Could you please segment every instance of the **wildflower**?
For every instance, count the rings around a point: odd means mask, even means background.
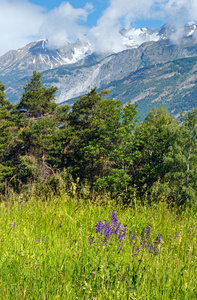
[[[144,236],[140,238],[141,242],[141,245],[143,245],[145,238],[145,236]]]
[[[146,237],[149,238],[150,238],[151,230],[152,228],[150,224],[146,225]]]
[[[137,253],[134,255],[138,256],[139,255],[139,251],[141,247],[140,245],[139,247],[137,247],[135,251]]]
[[[126,236],[127,225],[125,225],[124,228],[125,229],[123,229],[119,232],[118,239],[119,240],[121,241],[124,237],[125,240]]]
[[[96,225],[95,230],[96,228],[96,232],[101,232],[103,227],[102,222],[103,221],[99,221]]]
[[[93,242],[94,238],[92,235],[89,235],[89,238],[88,238],[90,242],[90,246]]]
[[[113,233],[113,231],[110,225],[106,222],[104,226],[104,232],[105,236],[104,243],[106,245],[109,238]]]
[[[14,228],[16,227],[16,223],[14,222],[12,225],[13,229]]]
[[[123,226],[125,227],[123,231],[123,237],[125,240],[126,237],[127,225]]]
[[[118,225],[118,219],[116,213],[115,209],[114,211],[113,209],[111,212],[111,219],[112,225],[115,225],[113,226],[118,227],[119,223]]]
[[[132,244],[133,242],[133,240],[136,239],[136,235],[137,236],[135,232],[133,236],[132,234],[131,241]]]
[[[150,244],[146,243],[148,244],[144,244],[147,249],[149,252],[150,254],[152,252],[152,248]]]
[[[158,245],[161,243],[162,237],[161,239],[162,235],[161,233],[160,236],[159,234],[155,240],[155,244]]]
[[[115,235],[117,235],[121,227],[121,223],[120,222],[117,226],[115,231],[114,232]]]

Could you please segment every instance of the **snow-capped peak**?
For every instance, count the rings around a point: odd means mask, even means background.
[[[150,30],[147,28],[131,28],[131,29],[124,30],[126,29],[120,31],[121,35],[124,37],[123,42],[125,47],[134,48],[135,48],[146,42],[153,41],[157,41],[161,38],[160,37],[158,33],[158,30]]]

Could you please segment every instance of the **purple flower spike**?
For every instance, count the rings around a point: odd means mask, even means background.
[[[114,232],[115,235],[117,235],[121,227],[121,223],[120,222],[117,226],[115,231]]]
[[[116,212],[117,211],[113,210],[111,212],[111,219],[112,225],[115,225],[113,226],[118,227],[119,226],[118,221],[117,214],[116,216]]]
[[[145,236],[144,236],[140,238],[141,242],[141,245],[143,245],[145,238]]]
[[[123,231],[123,237],[125,240],[126,237],[127,225],[123,226],[125,227]]]
[[[16,227],[16,223],[14,222],[12,225],[13,229],[14,228]]]
[[[136,239],[137,234],[135,232],[133,236],[132,234],[131,241],[132,244],[135,238]]]
[[[126,237],[127,225],[125,225],[123,230],[123,227],[119,233],[118,237],[118,241],[119,239],[120,241],[124,238],[125,240]]]
[[[138,248],[136,248],[135,252],[137,253],[134,255],[138,256],[139,255],[139,251],[141,247],[140,245]]]
[[[96,225],[95,230],[96,228],[96,232],[101,232],[103,228],[103,226],[102,221],[99,221]]]
[[[120,245],[119,244],[118,250],[123,250],[122,246]]]
[[[161,233],[160,236],[159,234],[155,240],[155,244],[158,245],[161,243],[162,237],[161,239],[162,235]]]
[[[151,230],[152,228],[150,224],[146,225],[146,237],[149,238],[150,238]]]
[[[94,237],[90,235],[88,239],[89,239],[90,245],[93,243]]]
[[[146,244],[146,247],[150,254],[152,252],[152,248],[150,244]]]

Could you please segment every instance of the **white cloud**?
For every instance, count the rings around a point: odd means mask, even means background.
[[[0,23],[0,55],[11,49],[16,49],[23,46],[29,42],[41,38],[48,38],[51,45],[62,46],[69,40],[74,40],[86,33],[88,34],[93,43],[95,50],[111,50],[118,51],[122,50],[122,38],[118,31],[123,27],[129,27],[131,23],[141,19],[147,20],[156,19],[173,23],[179,30],[178,38],[182,33],[181,27],[189,20],[196,20],[197,16],[197,0],[143,0],[139,1],[133,0],[110,0],[107,9],[103,11],[102,15],[98,21],[96,26],[90,29],[85,26],[88,15],[92,12],[93,6],[89,4],[82,8],[75,8],[68,2],[64,2],[58,7],[48,12],[42,7],[31,3],[27,0],[0,0],[0,10],[1,14]]]
[[[85,34],[88,29],[84,26],[77,24],[81,20],[85,22],[87,19],[87,17],[93,6],[89,4],[84,7],[86,8],[81,8],[75,9],[68,3],[63,3],[57,8],[56,8],[47,14],[41,27],[41,32],[44,37],[49,39],[49,43],[53,46],[61,47],[69,40],[75,39]]]
[[[111,49],[115,51],[120,51],[123,47],[122,37],[120,36],[119,31],[122,27],[130,27],[130,23],[135,21],[140,18],[145,19],[154,18],[157,14],[157,12],[154,12],[154,5],[162,2],[163,1],[145,0],[141,0],[140,2],[132,0],[131,1],[125,0],[111,0],[109,6],[103,13],[102,17],[98,20],[97,24],[98,25],[91,29],[90,33],[90,37],[94,42],[95,50],[102,50],[107,51]]]
[[[60,6],[49,12],[45,11],[43,7],[30,3],[26,0],[0,0],[0,10],[1,14],[0,23],[0,55],[2,55],[6,52],[12,49],[17,49],[25,45],[30,42],[40,38],[48,38],[52,44],[55,44],[62,47],[67,39],[75,39],[86,32],[87,28],[78,24],[81,21],[86,21],[88,15],[92,8],[92,5],[87,3],[84,8],[75,9],[67,2],[63,2]]]
[[[0,10],[1,14],[0,23],[0,54],[2,54],[9,50],[18,48],[33,40],[32,39],[32,36],[36,35],[42,22],[43,8],[39,6],[34,5],[24,0],[0,0]]]
[[[95,46],[95,50],[102,50],[107,51],[111,49],[118,51],[123,50],[122,44],[122,39],[118,32],[122,26],[129,27],[131,23],[141,19],[148,20],[152,19],[163,20],[164,24],[166,22],[172,23],[175,29],[176,29],[176,33],[173,38],[175,42],[178,42],[181,37],[183,33],[183,27],[185,23],[191,20],[196,20],[197,16],[197,0],[143,0],[139,1],[131,0],[111,0],[109,6],[103,13],[102,17],[98,21],[96,26],[90,30],[90,36]]]

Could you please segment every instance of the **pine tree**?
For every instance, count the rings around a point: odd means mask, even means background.
[[[53,86],[49,88],[43,87],[41,80],[41,73],[34,71],[32,77],[30,81],[24,88],[24,92],[17,106],[17,110],[22,108],[27,110],[29,114],[30,117],[39,117],[46,114],[47,113],[53,113],[53,112],[57,106],[55,102],[55,93],[57,89],[57,88]]]
[[[10,180],[14,173],[18,153],[15,151],[17,146],[18,132],[18,123],[19,119],[16,115],[14,110],[14,106],[9,101],[5,99],[6,97],[5,90],[5,86],[0,83],[0,133],[1,131],[0,138],[0,194],[4,193],[5,187],[5,180]]]

